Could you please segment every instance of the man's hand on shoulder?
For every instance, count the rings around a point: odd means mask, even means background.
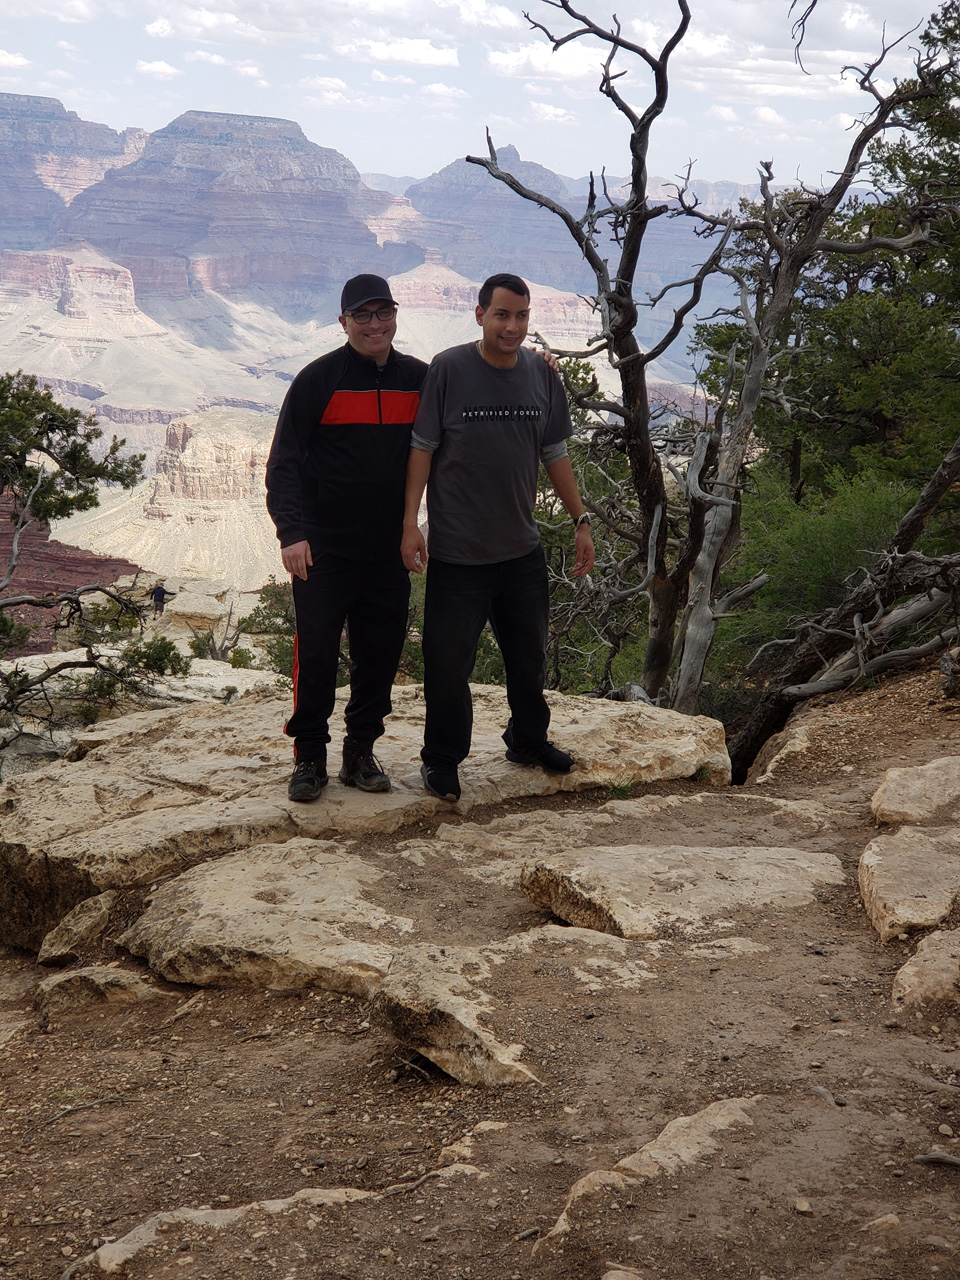
[[[312,555],[309,542],[304,540],[280,549],[283,568],[289,573],[306,581],[308,577],[308,568],[313,565]]]
[[[555,353],[547,349],[538,347],[527,348],[540,354],[550,369],[559,376],[560,372],[558,359]]]

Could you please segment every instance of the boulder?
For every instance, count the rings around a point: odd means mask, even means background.
[[[524,1046],[503,1044],[481,1025],[479,1017],[491,1002],[463,972],[467,966],[485,971],[488,965],[480,950],[417,946],[399,953],[374,997],[370,1024],[392,1035],[465,1085],[497,1085],[540,1082],[530,1069],[516,1061]]]
[[[771,781],[782,766],[788,762],[791,756],[802,755],[810,749],[809,728],[798,724],[789,726],[780,732],[771,736],[764,744],[750,768],[747,775],[747,783],[751,785]]]
[[[382,874],[332,842],[297,838],[280,845],[265,844],[194,867],[153,893],[146,911],[120,938],[121,945],[147,960],[152,969],[172,981],[206,985],[248,985],[286,990],[316,985],[369,998],[388,969],[393,952],[389,943],[356,940],[343,932],[344,928],[391,932],[394,938],[413,927],[409,919],[390,915],[365,898],[365,891]]]
[[[81,902],[52,930],[43,939],[37,959],[40,964],[56,968],[77,961],[81,949],[99,939],[107,925],[110,913],[117,899],[117,893],[111,890]]]
[[[40,981],[35,998],[35,1007],[46,1016],[80,1010],[102,1003],[116,1003],[131,1004],[167,995],[148,983],[137,974],[112,966],[97,965],[53,975]]]
[[[942,818],[955,817],[960,813],[960,755],[937,758],[924,766],[889,769],[871,801],[872,811],[878,823],[921,823],[934,820],[938,815]]]
[[[661,847],[625,846],[566,850],[527,865],[521,872],[520,886],[531,901],[572,924],[633,939],[655,938],[667,928],[698,929],[708,920],[735,911],[770,906],[781,909],[813,903],[817,886],[845,883],[839,860],[832,855],[796,849],[760,846],[721,848],[671,846]]]
[[[48,734],[25,731],[18,733],[13,729],[0,733],[0,778],[8,780],[42,767],[63,757],[69,749],[71,739],[69,734],[60,730],[55,730]]]
[[[899,970],[893,982],[891,997],[896,1006],[911,1008],[948,1001],[957,1002],[960,998],[960,930],[938,931],[922,939],[915,953]]]
[[[905,827],[893,834],[880,836],[870,842],[861,856],[858,872],[860,892],[867,913],[883,942],[898,934],[936,926],[950,914],[960,889],[960,832],[952,827],[930,828]]]

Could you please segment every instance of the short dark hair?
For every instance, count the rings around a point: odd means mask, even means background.
[[[504,288],[517,295],[530,300],[530,292],[528,286],[519,276],[509,273],[498,273],[489,277],[481,286],[478,297],[478,304],[482,310],[487,310],[492,300],[493,293],[496,288]]]

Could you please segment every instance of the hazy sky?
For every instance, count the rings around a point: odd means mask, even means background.
[[[524,19],[522,10],[563,32],[571,23],[543,0],[226,0],[163,0],[31,0],[23,5],[0,3],[0,90],[56,97],[81,116],[120,129],[132,125],[155,130],[190,108],[296,119],[312,141],[343,151],[361,170],[422,177],[461,155],[484,150],[484,126],[489,125],[497,145],[514,142],[523,156],[574,177],[603,166],[616,175],[627,172],[626,129],[615,109],[596,93],[602,54],[595,41],[574,42],[557,53]],[[655,129],[650,172],[671,178],[692,158],[702,179],[753,182],[758,161],[773,158],[778,179],[818,182],[839,164],[851,120],[867,103],[843,65],[861,65],[878,53],[884,24],[890,38],[927,19],[931,0],[820,0],[803,45],[806,74],[794,64],[788,0],[692,0],[693,20],[687,38],[673,59],[669,108]],[[680,12],[672,0],[581,0],[584,11],[607,23],[615,10],[628,37],[658,51]],[[646,104],[650,83],[635,59],[620,56],[621,90],[636,107]],[[887,75],[904,75],[908,64],[901,56],[890,59]]]

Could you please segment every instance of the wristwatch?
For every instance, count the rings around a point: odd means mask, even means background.
[[[591,516],[589,512],[585,512],[573,520],[575,529],[578,529],[581,525],[585,525],[589,526],[592,522]]]

